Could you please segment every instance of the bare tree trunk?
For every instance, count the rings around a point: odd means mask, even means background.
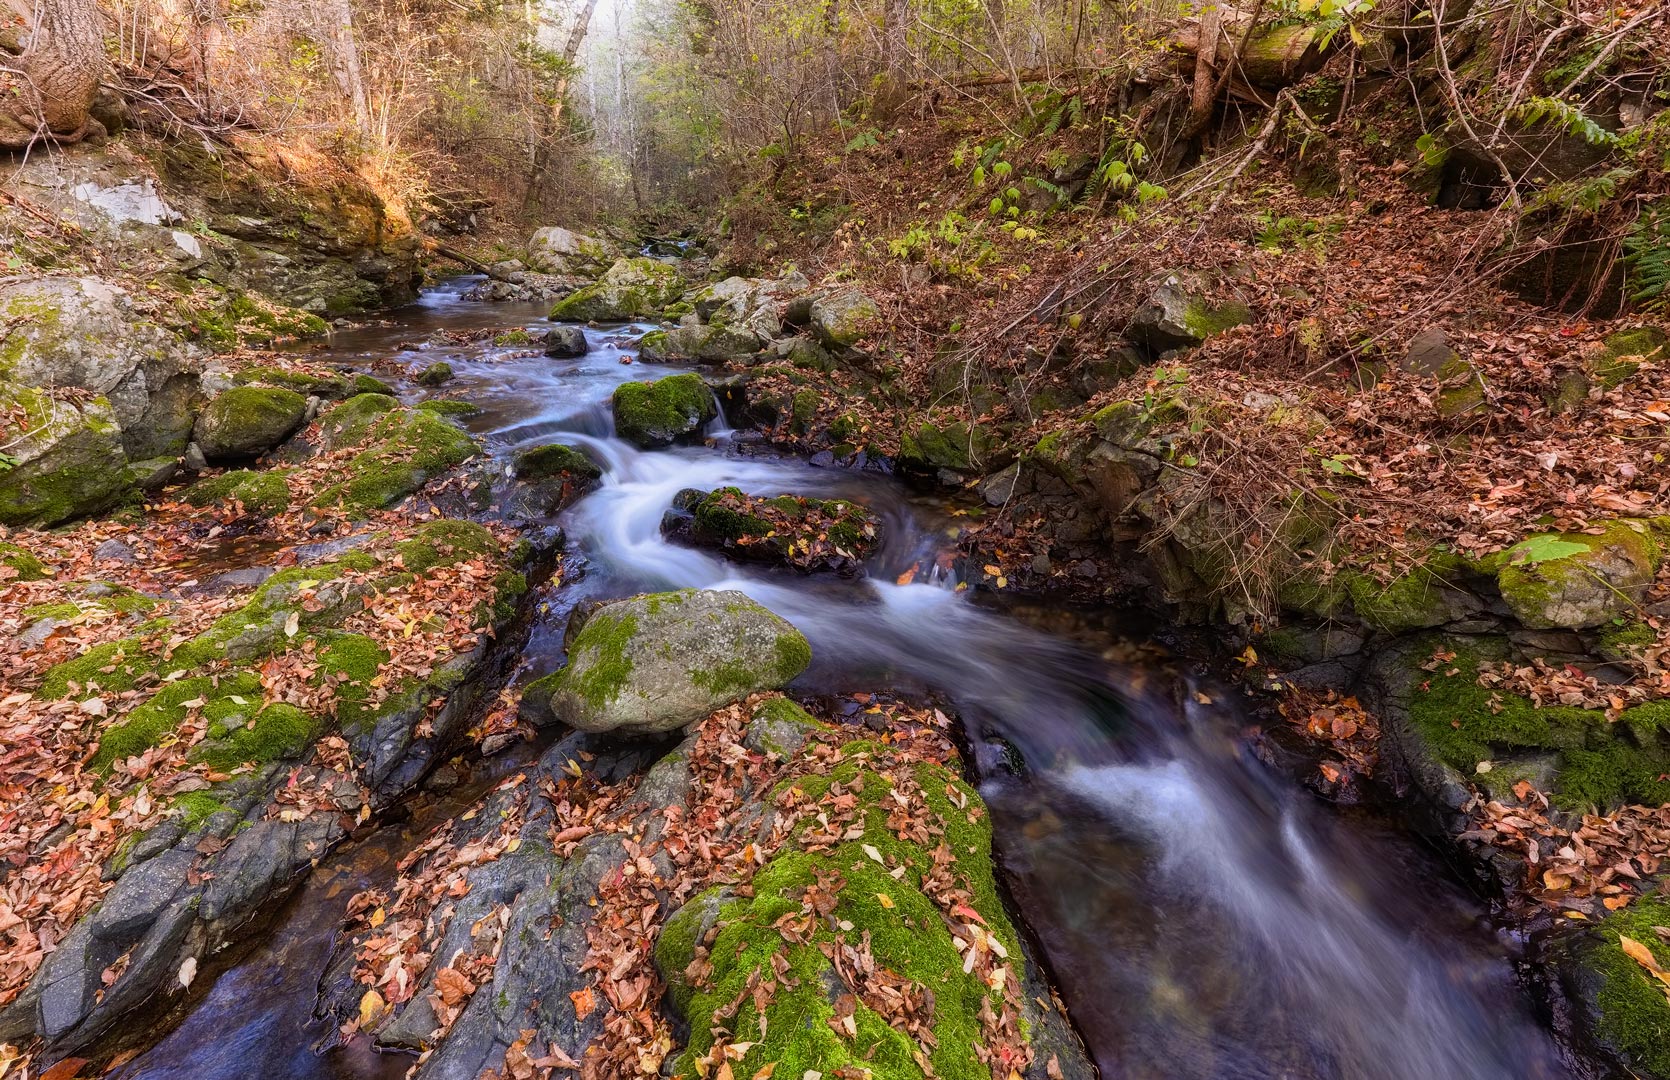
[[[364,135],[371,135],[373,126],[371,110],[362,72],[350,0],[332,0],[327,7],[325,13],[333,73],[343,94],[350,101],[357,128]]]
[[[566,67],[555,86],[551,117],[553,134],[560,130],[565,98],[571,79],[571,73],[579,52],[589,28],[589,24],[597,4],[597,0],[586,0],[574,26],[569,35],[562,57]]]
[[[89,114],[109,64],[105,51],[103,19],[95,0],[37,0],[34,6],[36,17],[28,47],[12,66],[0,68],[0,97],[9,99],[0,114],[0,147],[25,147],[40,139],[68,144],[80,140],[96,123]]]
[[[908,94],[910,57],[907,48],[907,27],[910,19],[909,0],[885,0],[882,45],[883,78],[876,94],[872,112],[876,119],[883,123],[889,123]]]

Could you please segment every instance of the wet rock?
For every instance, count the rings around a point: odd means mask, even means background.
[[[1215,334],[1250,321],[1252,310],[1239,301],[1215,302],[1200,288],[1190,286],[1180,277],[1174,275],[1161,284],[1133,316],[1126,332],[1131,340],[1158,351],[1198,345]]]
[[[743,738],[743,746],[757,753],[768,754],[786,761],[798,756],[806,743],[816,732],[825,730],[826,726],[788,698],[770,698],[756,706]]]
[[[758,691],[781,688],[810,664],[810,646],[796,628],[737,591],[686,591],[646,595],[606,605],[590,617],[575,639],[567,668],[527,686],[522,703],[523,716],[540,726],[559,721],[581,731],[644,735],[673,731],[702,719],[719,707]]]
[[[742,560],[771,562],[808,571],[829,569],[856,574],[881,542],[882,523],[863,506],[847,500],[823,500],[784,495],[772,498],[752,497],[731,486],[710,492],[688,489],[679,493],[662,525],[664,532],[686,542],[723,551],[729,557]]]
[[[596,284],[581,289],[556,304],[551,313],[552,319],[582,322],[615,322],[657,316],[684,293],[684,282],[675,268],[657,260],[639,257],[619,259]]]
[[[0,411],[16,416],[25,435],[11,439],[4,452],[13,460],[10,467],[0,472],[0,524],[52,526],[108,508],[129,489],[120,430],[108,401],[101,397],[75,404],[54,399],[40,390],[0,380]]]
[[[214,398],[197,418],[194,430],[194,440],[208,463],[249,459],[277,447],[303,423],[307,409],[307,399],[298,393],[285,389],[244,386],[228,390]]]
[[[418,384],[427,387],[434,387],[442,385],[454,378],[454,372],[450,364],[444,361],[437,361],[430,364],[417,374],[415,379]]]
[[[518,451],[513,459],[512,472],[521,485],[512,502],[512,512],[543,514],[554,513],[594,486],[601,477],[602,471],[594,462],[579,450],[564,444],[549,444]]]
[[[545,356],[554,358],[571,359],[585,356],[589,351],[589,344],[582,329],[576,326],[559,326],[547,331],[543,339]]]
[[[257,821],[236,834],[231,843],[214,859],[215,875],[204,890],[199,909],[200,917],[210,921],[239,918],[286,886],[316,858],[321,857],[345,831],[338,816],[326,815],[293,822],[270,820]]]
[[[880,318],[880,309],[874,300],[858,291],[850,289],[821,294],[814,298],[806,314],[807,324],[819,343],[826,348],[837,351],[848,350],[857,344]]]
[[[623,438],[645,449],[661,448],[697,436],[705,425],[718,415],[712,390],[693,372],[668,377],[649,383],[625,383],[614,391],[612,403],[617,432]]]
[[[1497,579],[1503,599],[1524,626],[1533,629],[1583,629],[1600,626],[1631,610],[1643,600],[1663,560],[1662,543],[1648,523],[1638,521],[1616,521],[1606,525],[1600,534],[1545,534],[1529,538],[1506,552]]]

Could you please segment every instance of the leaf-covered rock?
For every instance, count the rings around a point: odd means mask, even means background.
[[[732,486],[709,492],[689,490],[680,493],[663,524],[664,532],[693,544],[717,549],[734,558],[778,563],[806,571],[829,569],[855,573],[880,544],[881,522],[864,507],[850,501],[812,499],[789,495],[767,498],[751,496]]]

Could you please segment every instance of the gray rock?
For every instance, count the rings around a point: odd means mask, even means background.
[[[824,347],[838,351],[846,350],[856,345],[880,318],[880,309],[874,300],[859,291],[848,289],[820,295],[813,300],[807,313],[808,324],[813,334]]]
[[[526,265],[539,273],[595,275],[607,268],[617,253],[604,241],[563,228],[552,226],[537,230],[527,244]]]
[[[140,490],[148,492],[158,490],[166,485],[179,473],[181,466],[181,458],[169,456],[128,462],[127,471],[127,479]]]
[[[184,886],[196,854],[190,851],[169,850],[134,866],[120,878],[110,892],[87,919],[93,938],[104,941],[128,942],[153,923]]]
[[[763,702],[755,708],[752,718],[744,732],[743,745],[754,752],[771,755],[783,760],[788,760],[798,755],[812,734],[826,727],[795,703],[785,698],[774,698]]]
[[[1125,332],[1131,340],[1158,351],[1199,345],[1214,334],[1251,320],[1252,312],[1245,304],[1235,301],[1216,304],[1208,298],[1204,289],[1190,286],[1175,274],[1161,284],[1133,316]]]
[[[181,461],[182,467],[191,472],[200,472],[205,470],[209,467],[201,446],[195,442],[190,442],[187,447]]]
[[[194,429],[194,440],[208,463],[245,459],[259,455],[278,446],[304,422],[308,400],[301,394],[283,389],[249,386],[241,386],[226,391],[213,399],[198,417]]]
[[[606,605],[592,615],[575,639],[567,667],[526,687],[522,704],[523,715],[538,725],[559,721],[582,731],[645,735],[674,731],[702,719],[716,709],[758,691],[780,688],[804,671],[812,658],[805,638],[792,625],[737,591],[685,591],[645,595]]]
[[[576,326],[560,326],[552,329],[544,335],[545,355],[549,357],[569,359],[585,356],[589,350],[589,344],[582,329]]]
[[[614,322],[657,316],[684,294],[684,282],[676,269],[660,261],[641,257],[618,260],[596,284],[581,289],[557,303],[550,314],[552,319],[582,322]]]
[[[112,561],[130,564],[137,561],[137,555],[132,547],[120,540],[112,538],[101,543],[94,549],[94,559],[100,561]]]
[[[979,490],[983,499],[989,506],[998,507],[1005,505],[1019,493],[1019,483],[1021,475],[1021,463],[1017,461],[1006,468],[988,477],[980,483]]]
[[[338,817],[330,815],[289,822],[270,820],[257,821],[236,835],[214,862],[215,877],[208,883],[198,912],[207,921],[234,919],[245,915],[286,887],[315,859],[325,854],[332,842],[344,833]]]
[[[102,397],[76,404],[57,400],[36,389],[0,380],[0,412],[21,412],[27,434],[13,437],[5,449],[13,465],[0,473],[0,524],[51,526],[103,510],[129,489],[121,432],[109,402]]]
[[[1447,336],[1441,328],[1430,327],[1420,331],[1410,339],[1401,365],[1406,371],[1426,376],[1436,376],[1454,364],[1461,362],[1461,356],[1450,344]]]
[[[765,339],[755,331],[742,327],[697,324],[679,326],[669,331],[657,331],[645,336],[640,346],[644,359],[654,362],[669,360],[685,360],[717,362],[752,356],[764,346]]]

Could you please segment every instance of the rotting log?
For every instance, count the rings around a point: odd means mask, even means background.
[[[1231,57],[1226,56],[1226,40],[1231,46],[1245,35],[1245,23],[1224,18],[1215,43],[1219,63],[1233,63],[1246,83],[1264,88],[1283,88],[1320,69],[1328,53],[1322,46],[1324,30],[1316,25],[1288,25],[1255,31],[1246,38],[1245,46]],[[1177,71],[1182,74],[1194,73],[1202,47],[1202,21],[1190,19],[1182,23],[1168,44],[1169,53]]]

